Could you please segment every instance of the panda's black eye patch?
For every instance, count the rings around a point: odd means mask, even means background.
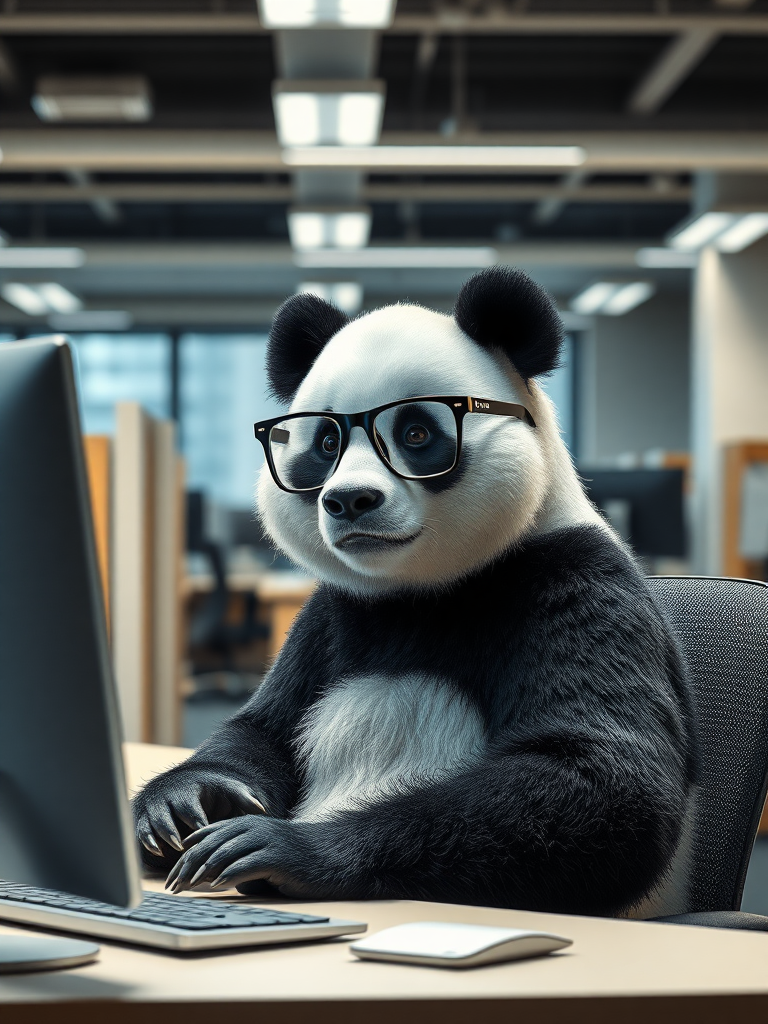
[[[338,423],[329,417],[318,415],[292,417],[271,427],[269,448],[275,472],[288,487],[301,491],[321,487],[334,470],[341,447],[341,433]]]
[[[458,447],[458,439],[455,419],[450,409],[444,404],[425,400],[400,405],[386,409],[376,416],[375,425],[378,448],[395,471],[409,477],[427,477],[447,472],[455,463]]]

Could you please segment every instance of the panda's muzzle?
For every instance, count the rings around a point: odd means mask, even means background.
[[[370,488],[357,488],[353,489],[335,488],[323,495],[322,504],[326,512],[334,519],[353,522],[365,513],[379,508],[384,502],[385,496],[382,491]]]

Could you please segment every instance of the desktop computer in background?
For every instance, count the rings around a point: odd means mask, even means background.
[[[687,546],[684,505],[684,470],[677,468],[639,468],[635,469],[583,469],[580,474],[590,499],[642,559],[653,560],[665,558],[682,559],[687,557]]]
[[[124,776],[119,717],[94,540],[71,354],[63,337],[0,344],[0,919],[181,951],[317,939],[364,931],[365,924],[227,902],[141,893],[137,853]],[[79,940],[0,935],[0,972],[74,966],[94,958],[99,947]]]

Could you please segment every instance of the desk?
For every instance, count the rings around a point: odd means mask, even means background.
[[[0,979],[0,1019],[5,1024],[245,1024],[325,1024],[360,1021],[364,1024],[497,1024],[614,1024],[663,1024],[761,1021],[768,1018],[768,934],[725,931],[410,902],[326,903],[275,901],[275,905],[369,921],[371,932],[399,922],[430,919],[546,928],[574,938],[574,946],[563,953],[543,959],[491,966],[466,972],[355,961],[344,940],[237,952],[178,955],[147,951],[103,940],[100,962],[74,970]],[[187,750],[134,745],[126,749],[131,784],[185,757]]]

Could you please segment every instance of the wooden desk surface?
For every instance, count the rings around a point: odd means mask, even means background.
[[[227,574],[227,585],[234,591],[250,590],[256,592],[262,601],[298,600],[302,602],[308,598],[315,588],[317,581],[309,576],[296,572],[260,570],[251,572],[232,571]],[[185,596],[197,593],[204,593],[213,589],[215,580],[212,575],[206,573],[184,576],[182,590]]]
[[[412,902],[343,902],[325,903],[274,901],[276,905],[368,921],[372,932],[401,921],[450,920],[550,929],[573,938],[572,948],[550,957],[465,971],[359,962],[349,952],[345,941],[187,955],[159,953],[103,940],[100,961],[76,970],[4,977],[0,982],[0,1020],[5,1024],[86,1024],[98,1020],[107,1024],[240,1024],[306,1022],[313,1024],[360,1019],[367,1024],[405,1024],[428,1021],[521,1024],[633,1022],[758,1021],[768,1018],[768,934],[676,927],[641,922],[583,918]],[[135,747],[126,748],[131,784],[184,757],[187,752],[178,748]],[[160,889],[159,883],[147,883],[147,889]]]

